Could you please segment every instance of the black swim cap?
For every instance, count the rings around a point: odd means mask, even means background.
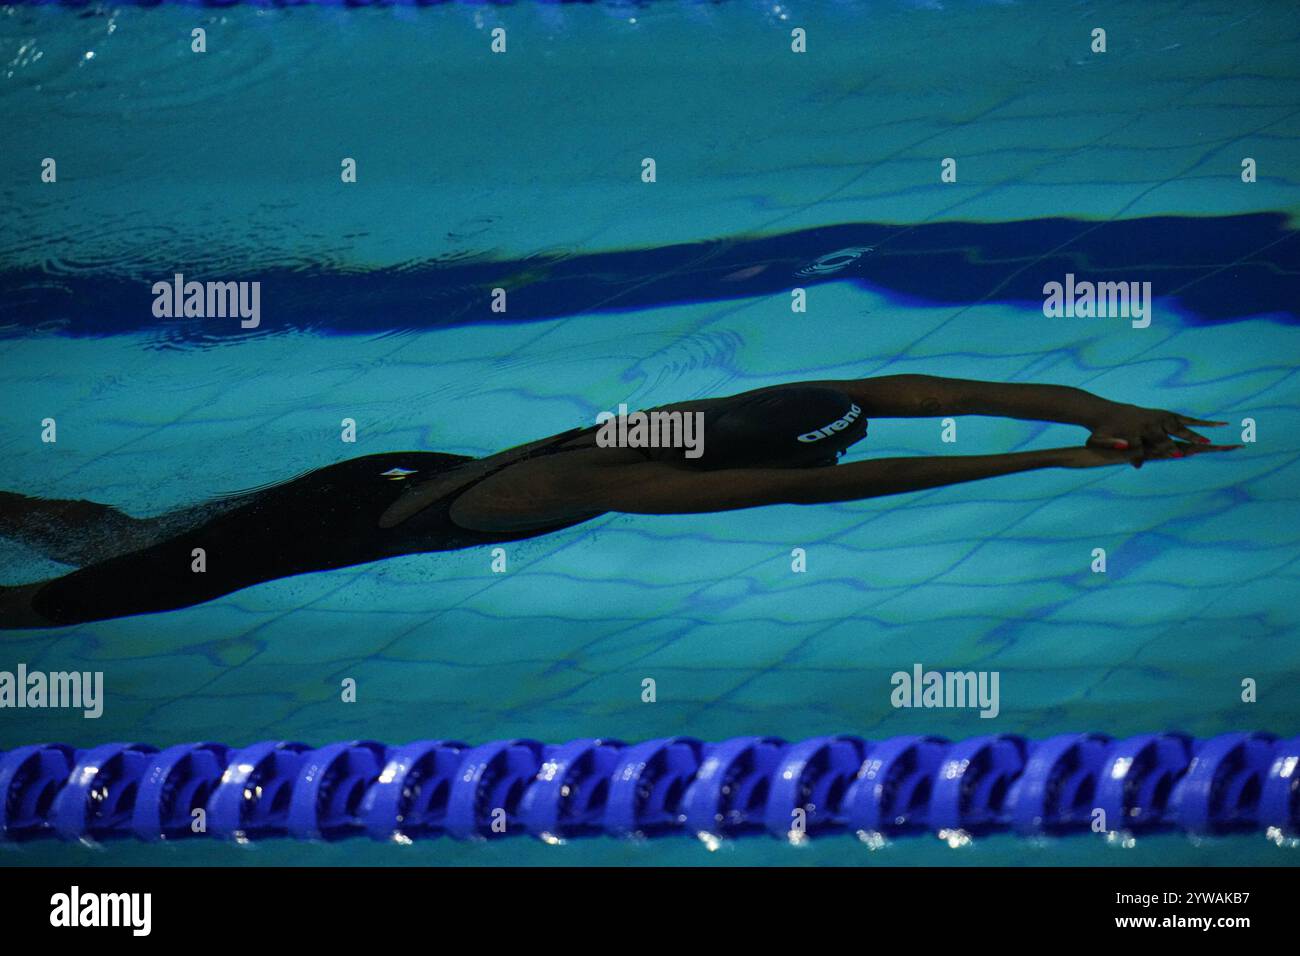
[[[865,435],[868,422],[863,410],[844,394],[836,389],[817,386],[791,386],[740,397],[714,406],[704,412],[703,433],[704,453],[699,459],[686,459],[686,463],[704,469],[768,466],[783,467],[809,467],[834,464],[838,455]]]

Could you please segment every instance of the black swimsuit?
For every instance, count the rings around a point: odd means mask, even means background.
[[[43,586],[31,601],[35,610],[53,624],[69,624],[191,606],[263,582],[302,573],[334,569],[405,554],[454,550],[533,537],[576,525],[586,518],[522,532],[484,532],[457,526],[449,514],[453,504],[464,492],[515,463],[591,446],[565,446],[590,428],[565,432],[550,442],[464,483],[394,528],[380,528],[379,519],[412,482],[430,479],[476,459],[443,453],[398,452],[365,456],[315,470],[297,478],[211,507],[214,515],[162,542],[74,571]],[[202,549],[205,571],[194,571],[195,549]]]

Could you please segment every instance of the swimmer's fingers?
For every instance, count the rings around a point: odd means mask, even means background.
[[[1089,440],[1090,445],[1124,450],[1128,449],[1141,450],[1144,455],[1154,457],[1169,455],[1174,450],[1173,439],[1208,444],[1209,440],[1191,430],[1190,426],[1213,427],[1227,423],[1188,417],[1168,410],[1144,408],[1136,406],[1115,406],[1097,420],[1091,422],[1093,433]]]
[[[1169,429],[1170,433],[1185,440],[1197,442],[1203,444],[1211,444],[1212,440],[1191,430],[1186,426],[1193,425],[1200,427],[1215,427],[1224,426],[1229,423],[1224,422],[1196,419],[1185,416],[1175,415]]]
[[[1203,444],[1180,444],[1179,447],[1184,450],[1184,455],[1189,456],[1204,453],[1213,453],[1228,452],[1238,450],[1244,447],[1242,444],[1225,445]]]
[[[1199,439],[1194,442],[1175,441],[1167,439],[1158,440],[1156,436],[1145,434],[1130,441],[1112,436],[1094,435],[1085,446],[1114,453],[1117,461],[1126,461],[1136,469],[1140,469],[1146,461],[1184,458],[1207,452],[1225,452],[1240,449],[1242,445],[1219,445],[1203,443]]]
[[[1202,444],[1211,444],[1211,439],[1199,434],[1179,424],[1171,429],[1170,434],[1189,442],[1194,442]]]
[[[1144,430],[1143,441],[1151,457],[1175,457],[1174,439],[1205,445],[1211,444],[1212,440],[1186,427],[1191,424],[1209,427],[1225,424],[1220,422],[1190,418],[1175,413],[1165,412],[1160,419],[1150,425]]]
[[[1217,453],[1233,451],[1241,448],[1241,445],[1221,445],[1181,442],[1174,442],[1171,450],[1165,451],[1159,454],[1149,454],[1147,459],[1170,458],[1183,458],[1205,453]]]
[[[1142,444],[1145,456],[1149,458],[1178,457],[1177,450],[1174,440],[1170,438],[1163,424],[1147,426],[1142,432]]]

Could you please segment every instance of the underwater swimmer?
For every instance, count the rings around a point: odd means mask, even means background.
[[[407,554],[453,550],[540,536],[613,512],[644,514],[705,513],[780,504],[813,504],[879,497],[1044,468],[1087,468],[1226,451],[1188,428],[1223,424],[1106,400],[1079,389],[1047,385],[990,383],[915,375],[797,383],[762,388],[735,396],[678,403],[654,410],[703,413],[703,455],[692,459],[680,448],[600,447],[596,427],[579,428],[479,459],[442,453],[392,452],[343,461],[278,484],[153,518],[135,518],[102,504],[0,493],[0,533],[80,568],[61,577],[0,590],[0,628],[51,627],[191,606],[266,581]],[[1092,434],[1083,446],[1001,454],[873,459],[832,467],[847,448],[865,436],[869,417],[939,417],[965,414],[1060,422],[1087,427]],[[196,549],[202,549],[207,570],[193,571]]]

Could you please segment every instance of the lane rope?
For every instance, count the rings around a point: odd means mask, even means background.
[[[112,743],[81,750],[60,743],[25,746],[0,753],[0,840],[21,841],[47,836],[89,843],[130,836],[149,842],[209,836],[238,842],[278,837],[328,841],[358,835],[403,842],[442,835],[464,840],[529,834],[552,843],[597,834],[640,837],[688,833],[707,840],[764,834],[792,841],[833,833],[890,836],[924,832],[978,834],[1004,830],[1023,835],[1176,830],[1199,835],[1264,830],[1275,836],[1300,833],[1300,737],[1283,739],[1261,732],[1236,732],[1200,740],[1172,731],[1117,739],[1081,732],[1032,741],[1013,735],[989,735],[953,742],[930,736],[903,736],[873,742],[843,734],[788,743],[775,737],[737,737],[715,744],[679,736],[633,744],[588,738],[551,746],[529,739],[499,740],[474,746],[447,740],[424,740],[393,747],[367,740],[331,743],[315,749],[295,741],[264,741],[237,749],[216,743],[189,743],[161,749],[138,743]]]

